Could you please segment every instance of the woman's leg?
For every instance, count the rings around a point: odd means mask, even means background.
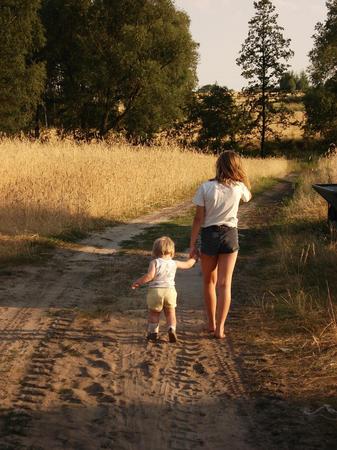
[[[203,278],[203,288],[206,311],[208,322],[208,327],[209,331],[214,331],[216,328],[216,309],[217,301],[216,292],[217,274],[217,270],[218,256],[212,256],[201,254],[201,263]]]
[[[232,277],[234,270],[237,258],[238,252],[226,254],[220,254],[218,257],[218,278],[217,283],[218,297],[217,320],[215,335],[218,338],[224,338],[224,327],[225,321],[227,317],[230,306],[231,300],[231,289]]]

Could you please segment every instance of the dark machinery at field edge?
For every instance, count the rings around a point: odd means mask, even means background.
[[[329,225],[334,226],[332,227],[337,227],[337,184],[314,184],[313,187],[328,203],[328,219]]]

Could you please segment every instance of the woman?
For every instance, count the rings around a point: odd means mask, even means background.
[[[208,330],[220,339],[224,338],[224,327],[231,301],[231,287],[232,277],[239,249],[238,241],[237,216],[240,199],[247,203],[251,198],[250,187],[248,179],[243,168],[240,156],[233,151],[228,150],[223,152],[219,157],[216,164],[216,178],[201,184],[192,202],[196,205],[196,213],[193,221],[190,244],[190,256],[194,257],[199,253],[195,245],[201,228],[201,262],[203,277],[203,286],[205,303],[208,322]]]

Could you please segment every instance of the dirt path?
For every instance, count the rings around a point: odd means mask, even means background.
[[[1,285],[0,290],[0,450],[29,450],[79,450],[114,449],[119,450],[250,449],[263,448],[244,383],[241,379],[235,347],[230,337],[221,343],[200,332],[203,321],[200,268],[196,268],[177,276],[177,285],[179,292],[179,344],[168,345],[165,335],[159,344],[147,343],[144,339],[144,302],[130,309],[133,299],[118,298],[118,308],[112,318],[102,316],[85,318],[79,311],[88,308],[105,293],[111,265],[118,263],[116,252],[121,241],[135,235],[152,224],[162,222],[188,209],[190,205],[186,204],[136,219],[129,224],[109,229],[103,233],[92,236],[80,245],[59,251],[43,266],[27,266],[0,272]],[[241,225],[243,229],[253,222],[260,205],[271,205],[289,191],[290,182],[281,182],[270,191],[241,209]],[[244,291],[237,284],[234,297],[239,304]],[[230,320],[237,320],[235,306]],[[237,280],[241,280],[239,263]]]

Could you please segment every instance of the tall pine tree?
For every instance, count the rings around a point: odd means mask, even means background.
[[[293,56],[293,52],[290,48],[290,39],[285,39],[282,33],[284,29],[277,23],[278,15],[275,11],[275,7],[270,0],[259,0],[254,2],[255,14],[249,22],[249,29],[248,36],[242,46],[237,63],[242,68],[242,76],[248,80],[248,87],[246,90],[250,101],[253,120],[252,126],[259,131],[260,139],[260,148],[261,156],[265,157],[265,144],[267,132],[271,132],[270,124],[275,117],[282,118],[279,112],[274,109],[275,98],[275,94],[279,85],[280,79],[289,66],[286,62]]]
[[[44,88],[45,74],[44,64],[36,61],[35,55],[44,43],[43,29],[38,14],[41,0],[7,0],[1,2],[0,7],[0,125],[0,132],[11,134],[20,131],[30,125],[34,116]]]

